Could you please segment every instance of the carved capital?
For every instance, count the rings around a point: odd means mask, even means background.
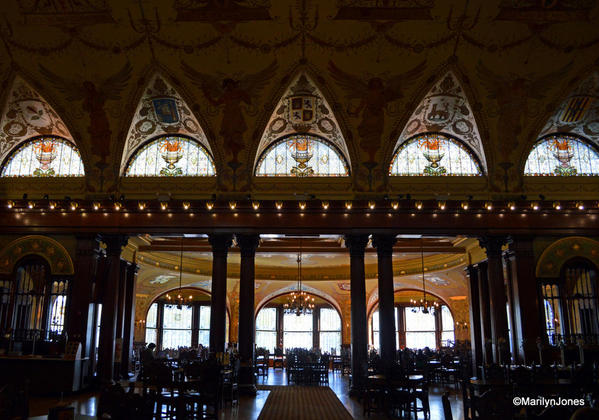
[[[502,251],[503,246],[508,243],[508,237],[502,236],[486,235],[478,238],[480,246],[486,250],[487,257],[492,256],[500,256]]]
[[[373,239],[372,244],[377,249],[377,253],[379,257],[383,256],[384,257],[390,257],[393,252],[393,247],[396,241],[396,235],[392,235],[376,234],[378,235],[373,235]]]
[[[235,237],[240,250],[241,257],[255,257],[256,250],[259,245],[260,239],[260,235],[256,234],[236,234]]]
[[[368,243],[368,235],[362,234],[349,234],[344,237],[345,241],[345,245],[349,250],[351,257],[364,257],[365,249]]]
[[[228,251],[232,244],[233,234],[211,234],[208,238],[210,243],[212,247],[213,256],[227,256]]]
[[[126,246],[128,239],[128,235],[114,234],[107,234],[100,237],[102,241],[106,244],[106,253],[107,257],[116,256],[120,256],[122,251],[122,247]]]

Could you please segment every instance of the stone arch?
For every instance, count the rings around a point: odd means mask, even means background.
[[[567,261],[575,257],[581,257],[589,260],[599,268],[599,241],[584,237],[574,236],[560,239],[549,245],[542,253],[537,262],[535,274],[537,278],[556,278],[560,277],[561,268]]]
[[[13,272],[16,263],[24,257],[28,255],[37,255],[43,258],[49,264],[51,275],[74,275],[74,267],[73,262],[68,252],[60,243],[53,239],[45,236],[37,235],[29,235],[15,240],[6,246],[0,253],[0,272],[9,274]]]

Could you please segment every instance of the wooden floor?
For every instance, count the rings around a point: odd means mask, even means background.
[[[30,403],[30,417],[45,416],[50,408],[59,405],[72,405],[77,413],[95,417],[98,400],[98,393],[82,393],[72,396],[64,397],[61,402],[60,398],[38,397],[32,397]],[[259,390],[256,397],[242,396],[238,407],[232,408],[228,405],[221,415],[222,420],[256,420],[265,403],[270,391],[266,390]],[[336,372],[329,374],[329,385],[355,420],[369,419],[371,420],[386,419],[385,415],[372,415],[368,417],[362,416],[362,406],[357,400],[349,395],[349,378]],[[429,395],[432,420],[444,420],[441,396],[446,388],[431,386]],[[258,385],[287,385],[286,376],[283,370],[279,369],[275,370],[271,368],[267,378],[258,378]],[[450,399],[454,420],[463,420],[462,402],[459,393],[450,387],[451,397]],[[425,418],[420,414],[420,419]]]

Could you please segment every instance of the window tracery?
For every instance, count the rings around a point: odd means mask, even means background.
[[[556,134],[545,137],[537,142],[531,151],[527,159],[524,171],[524,175],[541,176],[595,176],[599,175],[599,152],[590,145],[581,139],[572,135],[560,134]]]

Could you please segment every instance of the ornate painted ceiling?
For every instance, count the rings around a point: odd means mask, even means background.
[[[141,137],[175,128],[162,125],[147,133],[152,124],[143,104],[159,88],[153,80],[163,80],[186,118],[177,130],[197,135],[214,156],[219,182],[183,187],[185,180],[134,184],[138,194],[180,190],[189,195],[252,192],[255,187],[250,173],[280,108],[280,101],[302,73],[326,100],[327,117],[320,130],[334,130],[340,149],[350,157],[352,186],[334,189],[340,195],[407,192],[445,195],[456,185],[444,179],[409,180],[403,185],[387,181],[387,171],[394,149],[421,118],[438,99],[437,111],[446,106],[454,115],[436,128],[463,137],[487,167],[488,178],[458,184],[462,195],[539,192],[548,187],[555,194],[575,188],[579,194],[596,194],[598,183],[563,179],[553,187],[521,177],[527,153],[540,135],[556,129],[567,129],[596,141],[596,91],[585,87],[599,63],[599,11],[595,0],[520,1],[356,0],[238,0],[232,1],[176,0],[47,2],[6,0],[0,25],[0,76],[2,83],[2,158],[24,137],[39,132],[43,121],[48,132],[72,139],[80,148],[86,171],[85,184],[62,181],[54,190],[76,195],[106,194],[122,191],[121,166]],[[557,121],[564,103],[581,94],[589,95],[589,113],[577,124]],[[12,182],[1,190],[42,194],[50,190],[51,179],[40,183]],[[462,92],[432,99],[431,94],[448,79],[444,75],[453,75]],[[334,187],[334,182],[316,188],[321,181],[307,180],[301,190],[308,193]],[[259,191],[282,191],[282,187],[270,183]],[[32,93],[16,98],[19,83]],[[273,129],[280,130],[283,122],[278,120]]]

